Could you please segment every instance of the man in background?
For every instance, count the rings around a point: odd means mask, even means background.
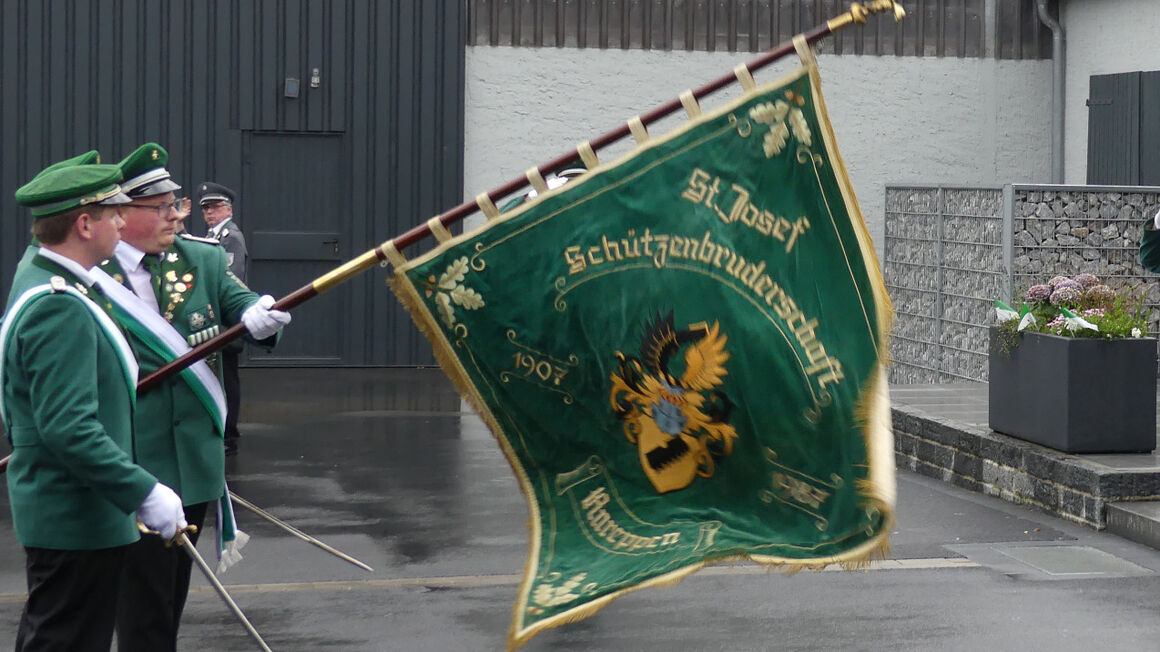
[[[247,262],[248,254],[243,233],[233,218],[233,205],[235,193],[226,186],[208,181],[200,184],[197,191],[198,202],[209,230],[206,237],[217,240],[226,253],[226,260],[230,270],[242,283],[246,281]],[[224,442],[226,456],[237,454],[240,433],[237,426],[240,408],[239,359],[245,345],[239,340],[235,340],[221,350],[222,371],[227,408]]]

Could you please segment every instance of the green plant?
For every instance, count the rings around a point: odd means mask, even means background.
[[[1115,289],[1104,284],[1094,274],[1082,273],[1072,278],[1057,275],[1046,283],[1029,286],[1018,311],[998,301],[995,302],[998,319],[1000,351],[1007,352],[1017,344],[1019,332],[1027,330],[1063,336],[1112,339],[1145,337],[1148,325],[1148,316],[1145,305],[1146,291],[1143,286],[1127,286]]]

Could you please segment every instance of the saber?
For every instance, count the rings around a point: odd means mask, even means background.
[[[268,652],[272,651],[230,595],[198,552],[183,529],[178,531],[176,542],[178,546],[184,549],[186,553],[198,567],[229,609],[240,622],[261,650]],[[189,531],[196,532],[196,526],[190,526]]]
[[[343,560],[369,572],[373,572],[373,568],[357,559],[303,532],[297,528],[281,520],[259,507],[242,498],[230,490],[230,498],[237,503],[296,537],[321,549]]]

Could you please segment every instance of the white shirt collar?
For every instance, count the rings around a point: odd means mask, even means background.
[[[122,239],[117,245],[115,251],[115,256],[122,269],[126,272],[136,271],[140,267],[141,263],[146,253],[140,250]]]
[[[226,218],[211,229],[212,237],[217,237],[225,227],[232,219],[232,216]]]
[[[86,269],[79,263],[63,255],[41,246],[38,253],[42,256],[60,265],[73,274],[82,282],[87,286],[92,286],[95,281]]]

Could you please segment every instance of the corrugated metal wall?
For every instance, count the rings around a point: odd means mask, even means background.
[[[170,150],[170,170],[187,189],[206,178],[241,186],[245,133],[343,134],[347,171],[344,207],[360,219],[351,221],[351,257],[461,201],[462,191],[464,42],[466,38],[466,6],[461,2],[275,0],[0,0],[0,190],[6,218],[0,224],[0,288],[6,296],[14,266],[27,242],[28,216],[12,202],[13,191],[44,165],[92,148],[99,149],[105,162],[115,162],[142,142],[157,141]],[[430,362],[428,348],[382,283],[382,269],[353,282],[354,303],[366,310],[352,318],[376,324],[355,332],[343,364],[406,364]],[[299,79],[299,97],[285,98],[286,78]],[[195,211],[190,230],[200,231],[200,215]],[[238,212],[245,216],[245,197],[240,198]]]
[[[469,45],[693,50],[708,51],[764,51],[848,10],[851,3],[845,0],[468,0],[470,16]],[[909,17],[897,24],[888,16],[873,17],[864,27],[844,30],[814,45],[822,53],[913,56],[994,57],[1008,59],[1051,58],[1051,33],[1036,18],[1036,0],[906,0],[901,2]]]
[[[1087,183],[1092,184],[1119,185],[1160,185],[1160,71],[1131,72],[1091,76],[1089,80],[1088,115],[1088,150]]]

